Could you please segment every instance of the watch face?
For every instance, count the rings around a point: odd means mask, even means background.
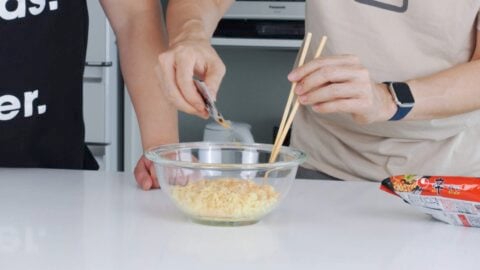
[[[410,90],[409,86],[405,83],[394,82],[392,85],[398,100],[402,105],[407,106],[413,106],[414,102],[414,98]]]

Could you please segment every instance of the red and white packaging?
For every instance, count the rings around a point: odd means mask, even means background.
[[[472,227],[480,227],[480,177],[433,176],[399,175],[390,177],[382,181],[381,189],[392,194],[399,196],[406,202],[437,219],[451,224]]]

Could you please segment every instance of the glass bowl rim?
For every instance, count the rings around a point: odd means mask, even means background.
[[[183,149],[222,148],[247,149],[262,150],[267,152],[271,152],[273,148],[273,144],[227,142],[188,142],[186,143],[180,143],[168,144],[150,148],[144,154],[146,158],[157,164],[173,166],[192,169],[203,169],[226,170],[255,170],[268,169],[266,170],[282,167],[290,167],[297,166],[304,162],[307,157],[305,153],[295,148],[282,146],[279,153],[294,157],[289,161],[279,161],[271,163],[232,164],[222,163],[206,163],[200,162],[196,163],[187,161],[180,161],[168,159],[160,157],[159,153]]]

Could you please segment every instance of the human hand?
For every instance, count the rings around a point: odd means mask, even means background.
[[[156,67],[156,73],[160,83],[161,88],[170,101],[178,110],[207,119],[208,115],[203,98],[197,90],[193,82],[193,76],[196,76],[204,81],[209,88],[213,97],[216,98],[217,92],[226,71],[222,61],[211,45],[208,38],[202,38],[198,37],[185,37],[173,43],[167,51],[159,55],[158,64]]]
[[[159,182],[156,174],[155,167],[154,163],[143,155],[142,156],[137,163],[137,164],[134,170],[134,173],[137,184],[144,190],[148,190],[158,188],[160,188]],[[197,179],[200,175],[199,172],[187,169],[177,168],[169,168],[171,167],[165,169],[165,174],[158,177],[165,177],[170,185],[181,185],[183,186],[193,179]],[[196,158],[192,156],[192,160],[195,162]]]
[[[153,162],[148,159],[143,155],[142,156],[137,163],[137,164],[134,170],[134,173],[137,184],[144,190],[149,190],[153,188],[160,188],[156,174],[155,169]]]
[[[366,124],[390,119],[394,114],[396,110],[396,106],[386,85],[373,82],[368,71],[360,62],[358,57],[351,55],[340,55],[315,59],[296,69],[291,72],[288,77],[290,81],[298,83],[295,92],[298,96],[299,103],[311,107],[315,112],[322,113],[346,113],[351,114],[353,118],[357,123]]]

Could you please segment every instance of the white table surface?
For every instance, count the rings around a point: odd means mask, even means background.
[[[403,269],[480,269],[480,229],[451,226],[434,220],[410,207],[398,198],[380,191],[378,183],[341,182],[308,180],[297,180],[283,204],[273,213],[257,224],[243,227],[214,227],[192,223],[177,210],[161,190],[145,192],[137,188],[131,174],[53,170],[0,169],[0,270],[19,269],[94,269],[111,270],[134,269]]]

